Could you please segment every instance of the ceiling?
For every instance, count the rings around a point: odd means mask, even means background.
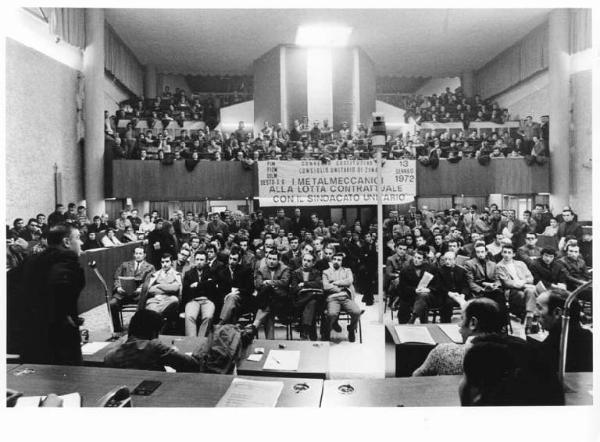
[[[495,56],[519,40],[548,17],[549,9],[222,9],[106,9],[106,18],[121,38],[134,52],[142,64],[154,64],[160,73],[197,74],[252,74],[252,61],[279,44],[293,44],[299,25],[320,22],[343,24],[353,28],[349,44],[363,48],[374,62],[379,75],[441,77],[455,76],[464,71],[480,68]]]

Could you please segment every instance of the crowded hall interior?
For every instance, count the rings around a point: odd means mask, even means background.
[[[7,407],[416,407],[593,405],[593,374],[592,9],[127,9],[26,7],[11,9],[6,41],[6,359]]]

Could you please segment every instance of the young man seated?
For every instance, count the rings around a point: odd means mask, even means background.
[[[215,304],[209,299],[215,295],[216,289],[216,279],[214,274],[209,267],[207,261],[207,253],[204,251],[196,251],[194,258],[194,267],[185,273],[183,283],[182,299],[185,311],[185,332],[186,336],[194,336],[205,337],[207,334],[212,323],[215,311]]]
[[[307,253],[302,256],[302,266],[291,273],[291,285],[290,289],[295,309],[301,313],[302,318],[301,327],[301,339],[317,340],[317,336],[315,324],[317,315],[323,310],[323,288],[321,271],[315,267],[315,257],[311,254]]]
[[[161,269],[155,272],[149,276],[143,286],[138,309],[146,309],[154,311],[160,314],[164,318],[171,320],[175,319],[177,314],[182,286],[181,277],[172,266],[172,258],[170,254],[164,253],[160,258]]]
[[[169,366],[179,372],[199,372],[199,361],[193,356],[189,356],[162,342],[158,339],[159,333],[163,325],[163,320],[158,312],[148,310],[140,310],[132,317],[129,327],[127,341],[108,351],[104,358],[105,367],[161,371],[165,371],[165,366]]]
[[[329,322],[329,328],[341,333],[341,328],[338,322],[338,318],[340,311],[344,311],[348,313],[351,319],[348,328],[348,340],[355,343],[355,334],[356,326],[360,317],[361,311],[354,299],[353,275],[351,269],[342,267],[342,263],[344,256],[342,253],[336,253],[332,259],[332,265],[323,272],[323,287],[326,296],[327,314]]]
[[[265,323],[265,330],[267,339],[274,339],[274,316],[279,315],[286,315],[290,313],[292,309],[292,305],[289,296],[290,270],[287,266],[280,262],[277,250],[269,250],[266,256],[259,264],[254,274],[254,285],[257,291],[256,302],[258,310],[256,314],[254,322],[250,326],[255,333],[261,324]]]

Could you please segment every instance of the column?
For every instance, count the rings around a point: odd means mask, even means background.
[[[474,97],[476,94],[475,84],[475,80],[473,71],[468,71],[462,73],[460,77],[461,82],[461,86],[466,97]]]
[[[562,210],[563,206],[569,205],[570,193],[570,145],[569,135],[570,113],[570,66],[569,43],[569,9],[556,9],[551,12],[549,19],[549,48],[548,52],[549,68],[549,100],[550,108],[549,115],[550,119],[549,142],[551,173],[551,184],[550,207],[555,212]]]
[[[154,99],[157,95],[157,81],[156,66],[151,64],[145,66],[144,85],[144,98],[150,98]]]
[[[85,132],[84,169],[85,196],[87,208],[87,213],[91,217],[105,212],[104,193],[104,103],[104,39],[105,25],[104,10],[99,8],[85,8],[86,46],[83,59],[84,89],[85,93],[84,104]]]

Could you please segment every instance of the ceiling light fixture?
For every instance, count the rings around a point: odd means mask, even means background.
[[[352,29],[352,28],[346,26],[327,24],[317,24],[313,25],[304,25],[299,27],[296,36],[296,45],[314,47],[342,47],[347,45]]]

